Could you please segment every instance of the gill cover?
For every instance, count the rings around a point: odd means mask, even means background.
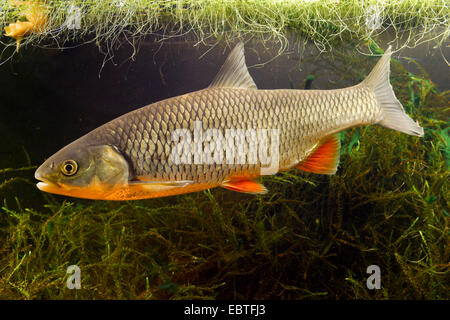
[[[35,177],[43,182],[36,184],[40,190],[52,193],[69,196],[93,199],[99,199],[103,198],[119,186],[128,184],[129,170],[128,163],[115,147],[107,145],[89,146],[83,148],[75,144],[71,148],[63,149],[51,157],[36,171]],[[68,160],[75,161],[79,167],[78,171],[73,175],[69,176],[65,175],[61,169],[61,164]]]
[[[91,183],[91,184],[96,182],[102,184],[105,188],[109,188],[119,184],[124,184],[128,183],[129,173],[129,167],[127,162],[115,147],[107,145],[102,145],[98,146],[92,146],[87,148],[92,158],[95,169]]]

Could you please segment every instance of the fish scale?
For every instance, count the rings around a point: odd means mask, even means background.
[[[176,129],[187,129],[194,135],[194,121],[201,121],[203,131],[210,129],[218,129],[224,137],[226,129],[279,129],[279,163],[281,171],[288,169],[304,159],[318,141],[326,136],[358,124],[374,123],[380,118],[381,110],[377,105],[375,97],[368,88],[358,85],[350,88],[327,91],[317,90],[252,90],[229,88],[211,88],[158,102],[124,115],[93,131],[88,138],[114,145],[130,161],[132,170],[135,176],[145,176],[152,180],[165,179],[192,180],[198,182],[220,183],[233,175],[240,175],[244,172],[250,176],[255,175],[260,171],[261,163],[251,164],[247,163],[228,165],[225,158],[225,145],[222,149],[224,155],[222,162],[204,166],[195,164],[175,165],[171,160],[171,153],[179,141],[171,141],[172,131]],[[236,150],[239,146],[234,139],[231,146]],[[267,149],[270,150],[272,140],[268,139]],[[248,151],[249,143],[245,140],[244,148]],[[263,142],[256,137],[256,146]]]

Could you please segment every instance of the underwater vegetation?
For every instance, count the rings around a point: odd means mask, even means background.
[[[46,10],[43,3],[36,1],[34,2],[30,1],[26,1],[10,0],[10,4],[16,7],[19,7],[22,15],[26,18],[25,21],[16,20],[18,21],[10,24],[4,28],[6,36],[15,38],[17,43],[16,47],[18,52],[20,45],[20,43],[23,37],[32,33],[38,33],[44,31],[47,20]]]
[[[212,40],[234,42],[238,38],[250,37],[265,40],[277,40],[280,53],[286,49],[288,43],[287,34],[293,32],[303,39],[312,41],[321,51],[331,50],[336,43],[351,38],[361,43],[372,37],[383,34],[388,30],[394,33],[396,38],[404,40],[402,45],[412,47],[433,39],[441,44],[445,42],[450,32],[449,21],[450,11],[447,0],[393,0],[389,1],[365,0],[352,0],[348,1],[330,0],[279,1],[269,0],[103,0],[44,0],[36,1],[2,0],[0,4],[0,29],[11,28],[11,24],[23,26],[30,23],[30,15],[23,16],[32,3],[39,3],[40,15],[42,23],[22,39],[22,46],[31,45],[52,48],[62,48],[85,43],[95,43],[106,57],[112,57],[114,50],[128,42],[138,51],[140,41],[149,35],[155,35],[163,39],[189,34],[195,35],[198,42],[206,43]],[[4,37],[0,41],[7,47],[17,45],[10,37]]]
[[[120,202],[94,201],[63,198],[39,192],[34,186],[33,173],[41,159],[31,159],[25,149],[22,164],[12,168],[0,169],[0,298],[25,299],[349,299],[449,299],[449,172],[450,167],[449,130],[449,91],[440,92],[420,65],[416,74],[407,72],[401,63],[393,58],[391,80],[397,96],[409,115],[424,127],[424,138],[413,137],[377,126],[350,129],[341,134],[341,159],[337,174],[333,176],[314,175],[295,170],[264,178],[263,182],[270,192],[264,195],[248,195],[217,189],[168,198]],[[333,61],[323,61],[335,66],[343,77],[356,81],[367,75],[374,62],[372,57],[363,58],[335,50]],[[381,290],[368,290],[366,286],[367,268],[371,265],[379,265],[381,272]],[[67,269],[72,264],[81,268],[81,290],[66,289]],[[315,82],[314,76],[309,76],[302,84],[292,84],[298,89]],[[379,54],[377,45],[370,44],[371,51]],[[346,65],[361,66],[354,70]]]

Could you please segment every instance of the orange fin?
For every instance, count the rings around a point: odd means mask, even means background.
[[[230,190],[235,191],[246,193],[257,194],[263,194],[267,193],[267,190],[264,185],[256,181],[244,178],[244,179],[237,180],[235,179],[224,182],[221,186],[225,188]]]
[[[333,174],[337,171],[337,167],[339,163],[340,142],[339,137],[335,136],[331,136],[321,141],[317,148],[313,150],[311,154],[307,156],[307,158],[298,164],[295,168],[305,171],[320,174]]]

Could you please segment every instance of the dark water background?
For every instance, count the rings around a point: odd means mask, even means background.
[[[270,193],[263,196],[248,195],[218,188],[211,192],[139,201],[117,202],[86,200],[46,194],[35,188],[34,169],[65,145],[112,119],[130,111],[157,101],[207,87],[217,73],[231,49],[223,44],[208,48],[189,39],[177,38],[161,43],[151,39],[142,42],[134,60],[130,60],[133,50],[128,45],[114,52],[114,61],[104,61],[105,57],[95,45],[86,45],[64,50],[21,47],[20,51],[0,67],[0,212],[1,216],[0,297],[36,298],[41,299],[78,298],[99,299],[195,297],[238,299],[297,299],[321,297],[332,299],[364,299],[447,298],[448,232],[448,211],[444,131],[432,121],[446,117],[443,113],[448,104],[438,93],[420,95],[427,82],[418,81],[411,85],[411,79],[398,64],[392,63],[394,87],[408,111],[422,117],[425,133],[423,138],[410,137],[382,128],[352,129],[347,132],[343,146],[342,169],[334,176],[290,173],[264,178]],[[279,46],[250,41],[246,46],[246,60],[256,84],[263,89],[304,88],[306,77],[313,75],[312,89],[340,88],[356,84],[368,74],[379,57],[367,57],[347,43],[333,49],[333,53],[319,54],[313,46],[293,41],[286,54],[276,57]],[[450,90],[449,67],[442,56],[450,60],[450,48],[445,44],[438,50],[431,41],[414,49],[405,49],[393,55],[413,74],[428,73],[439,91]],[[79,293],[65,289],[66,265],[79,264],[83,269],[83,289]],[[382,290],[368,292],[364,284],[367,265],[378,264],[383,271]],[[1,58],[6,59],[15,49],[10,47]],[[436,107],[429,119],[425,108]],[[415,59],[422,68],[408,61],[407,57]],[[8,172],[4,168],[27,168]],[[387,48],[386,41],[380,41],[381,48]],[[422,98],[427,99],[423,104],[415,103]]]
[[[125,46],[114,52],[114,59],[105,62],[105,57],[95,45],[86,45],[64,50],[22,47],[14,57],[0,66],[0,168],[16,168],[24,166],[29,162],[33,165],[38,165],[62,147],[106,122],[132,110],[160,100],[207,87],[220,68],[231,48],[221,44],[211,47],[198,45],[193,41],[180,39],[168,40],[163,43],[150,39],[142,43],[134,59],[130,59],[132,48]],[[312,45],[292,45],[285,54],[274,59],[280,47],[251,42],[246,44],[246,60],[257,86],[264,89],[291,88],[303,88],[307,75],[315,74],[312,88],[319,89],[339,88],[357,84],[358,78],[347,79],[344,72],[338,73],[326,58],[328,53],[319,55]],[[403,58],[413,58],[427,71],[439,90],[450,90],[449,71],[442,54],[449,59],[449,48],[435,49],[431,42],[412,49],[406,49],[394,55],[412,72],[419,71],[416,66]],[[31,186],[24,186],[24,193],[31,192],[30,198],[37,197]],[[22,174],[33,182],[34,169]],[[363,56],[350,48],[346,51],[355,56]],[[370,70],[361,70],[360,75],[365,76]],[[358,64],[351,68],[362,69]]]

